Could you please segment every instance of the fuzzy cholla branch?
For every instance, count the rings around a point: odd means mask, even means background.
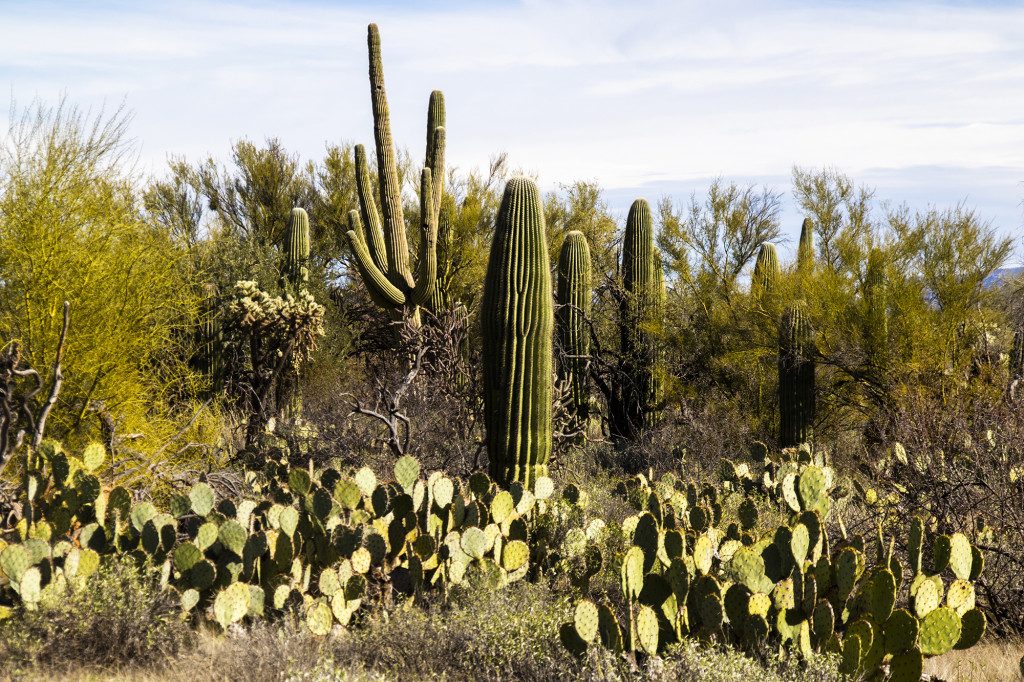
[[[317,338],[324,334],[323,324],[325,308],[316,302],[308,291],[300,290],[297,297],[287,294],[283,297],[274,297],[261,289],[255,281],[238,281],[235,285],[233,298],[228,306],[226,323],[250,336],[259,336],[265,347],[280,357],[288,346],[293,344],[291,361],[295,367],[308,360],[315,349]]]

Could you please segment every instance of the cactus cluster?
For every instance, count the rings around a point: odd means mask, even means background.
[[[483,374],[487,449],[492,477],[507,484],[517,481],[530,488],[538,478],[546,477],[552,444],[551,416],[552,402],[552,352],[553,308],[548,252],[542,203],[537,185],[526,177],[516,177],[507,183],[498,215],[487,269],[482,302]]]
[[[390,311],[394,317],[418,326],[420,321],[419,308],[429,302],[432,296],[437,272],[436,244],[439,214],[444,193],[445,119],[443,96],[438,90],[431,94],[428,110],[427,154],[420,182],[420,216],[421,232],[415,278],[412,271],[396,156],[384,83],[380,36],[376,25],[371,24],[368,29],[370,80],[381,210],[379,215],[370,180],[365,148],[360,144],[355,147],[357,189],[360,211],[351,211],[349,215],[350,228],[347,235],[355,257],[355,263],[370,296],[377,304]]]
[[[656,483],[640,474],[620,489],[640,512],[626,519],[621,529],[633,542],[621,558],[621,581],[627,609],[622,623],[609,606],[585,600],[577,605],[573,621],[562,626],[561,639],[570,651],[582,655],[592,643],[617,651],[657,653],[686,635],[761,651],[764,645],[791,648],[804,657],[816,651],[834,652],[841,657],[840,671],[847,675],[880,675],[888,665],[891,680],[919,680],[924,658],[974,646],[985,632],[986,617],[975,605],[974,582],[983,570],[983,555],[960,533],[933,537],[932,571],[924,571],[925,524],[915,517],[909,529],[907,566],[915,576],[906,590],[911,597],[905,609],[898,604],[905,567],[893,554],[894,541],[879,530],[872,552],[861,535],[830,538],[826,526],[835,494],[835,471],[807,449],[789,450],[790,455],[767,458],[767,449],[760,446],[754,462],[738,464],[722,460],[723,485],[684,483],[669,474]],[[757,538],[759,507],[766,498],[790,519],[774,531]],[[724,507],[736,507],[738,520],[724,527]],[[942,575],[949,573],[952,581],[945,586]]]
[[[171,496],[165,510],[148,501],[135,502],[125,487],[104,488],[99,479],[108,462],[103,446],[93,443],[78,457],[67,455],[59,444],[48,442],[41,449],[41,465],[30,472],[25,515],[17,527],[18,541],[10,544],[0,540],[0,604],[10,600],[30,610],[42,603],[59,603],[68,588],[82,587],[107,556],[125,553],[160,570],[162,588],[175,592],[183,610],[199,621],[208,619],[224,628],[240,620],[289,611],[299,611],[311,633],[325,635],[336,625],[347,626],[360,608],[389,598],[389,590],[400,590],[414,597],[426,590],[460,584],[475,575],[492,589],[523,578],[546,559],[548,500],[554,488],[549,478],[537,479],[533,493],[518,482],[503,490],[481,472],[465,482],[434,473],[424,479],[417,460],[405,456],[394,465],[394,480],[381,482],[369,468],[345,473],[332,469],[295,469],[273,461],[245,473],[253,498],[220,498],[205,480]],[[11,609],[0,607],[0,618],[11,615]]]
[[[589,415],[590,400],[588,388],[590,333],[587,321],[591,311],[591,261],[588,243],[582,232],[572,231],[566,235],[559,254],[558,266],[556,327],[559,344],[562,351],[558,368],[559,381],[567,384],[569,388],[572,417],[576,425],[586,425]]]

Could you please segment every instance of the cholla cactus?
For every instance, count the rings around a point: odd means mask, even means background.
[[[291,345],[291,362],[297,366],[310,358],[318,337],[324,335],[323,322],[325,308],[316,302],[308,291],[303,290],[296,296],[288,294],[284,297],[273,297],[261,289],[255,281],[237,281],[232,300],[228,306],[225,324],[244,333],[251,338],[258,337],[260,345],[272,347],[276,356],[281,357]]]

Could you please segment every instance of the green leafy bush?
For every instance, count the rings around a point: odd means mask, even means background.
[[[40,603],[38,609],[21,611],[11,618],[0,622],[0,658],[16,665],[64,667],[93,666],[100,667],[143,666],[157,663],[189,646],[194,639],[194,632],[183,619],[176,599],[159,585],[159,577],[149,570],[138,568],[131,558],[114,556],[109,559],[88,582],[77,588],[69,585],[66,591]]]

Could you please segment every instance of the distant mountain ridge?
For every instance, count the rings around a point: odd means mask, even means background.
[[[1024,271],[1024,266],[1017,266],[1019,267],[1001,268],[995,270],[986,278],[984,283],[986,287],[992,287],[997,286],[1004,281],[1020,277]]]

